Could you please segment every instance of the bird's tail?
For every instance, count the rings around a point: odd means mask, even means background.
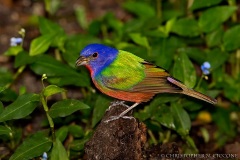
[[[181,93],[195,98],[205,101],[212,104],[216,104],[217,102],[217,100],[201,93],[196,91],[192,89],[187,88],[185,85],[175,79],[171,77],[167,77],[167,80],[173,84],[181,88],[182,90],[182,92]]]

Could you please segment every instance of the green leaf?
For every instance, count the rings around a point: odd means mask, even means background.
[[[6,88],[7,87],[0,87],[0,93],[4,91]]]
[[[184,136],[184,138],[187,142],[187,144],[193,148],[196,153],[198,153],[198,150],[193,139],[188,135],[186,136]]]
[[[99,95],[96,100],[94,107],[93,112],[92,127],[94,127],[102,118],[107,108],[109,107],[111,99],[105,96],[101,95]]]
[[[14,56],[18,55],[18,52],[19,54],[22,50],[23,52],[23,50],[22,46],[13,46],[9,48],[8,49],[4,54],[4,55],[9,56]]]
[[[203,104],[201,103],[196,102],[198,101],[188,101],[187,98],[184,102],[184,109],[190,112],[195,112],[195,113],[199,111],[199,110],[203,108]],[[200,88],[199,91],[201,91]],[[209,95],[208,93],[207,95]]]
[[[48,78],[50,76],[65,76],[63,75],[72,76],[79,74],[70,67],[64,64],[59,61],[58,61],[52,57],[48,55],[41,55],[36,58],[36,59],[30,66],[33,71],[37,74],[41,75],[43,74],[47,74]]]
[[[133,33],[138,31],[139,32],[143,31],[142,30],[142,29],[146,23],[146,20],[144,19],[134,19],[125,23],[123,28],[125,33]]]
[[[87,77],[85,72],[85,74],[81,73],[79,73],[75,70],[68,66],[60,62],[48,55],[41,55],[37,57],[35,62],[30,65],[30,67],[36,74],[41,75],[46,74],[48,78],[47,80],[51,80],[51,78],[54,78],[55,80],[55,84],[64,80],[64,84],[71,84],[79,86],[89,86],[90,84],[90,79],[88,75]]]
[[[79,7],[78,5],[75,9],[75,13],[77,20],[79,24],[83,29],[87,29],[88,25],[87,17],[86,14],[85,7],[79,5]]]
[[[55,84],[59,86],[73,85],[78,86],[84,87],[89,86],[90,86],[90,80],[88,83],[89,78],[89,74],[88,76],[85,76],[85,74],[81,73],[78,74],[82,77],[84,77],[80,80],[78,81],[77,82],[75,78],[69,78],[69,76],[52,77],[50,77],[47,79],[50,83]],[[77,79],[79,79],[78,77]]]
[[[237,7],[235,6],[218,6],[216,7],[210,8],[203,12],[199,19],[199,25],[202,30],[202,31],[206,32],[210,32],[217,28],[218,27],[230,17],[237,9]]]
[[[60,128],[56,131],[56,137],[62,142],[65,140],[68,134],[69,129],[68,128],[67,126],[64,126]]]
[[[13,76],[11,72],[6,68],[1,67],[0,70],[0,76],[1,74],[0,79],[0,86],[2,86],[1,92],[2,92],[7,88],[5,87],[4,86],[12,82],[13,80]]]
[[[139,45],[147,48],[150,48],[148,41],[148,39],[144,36],[143,36],[139,33],[132,33],[129,35],[134,42]]]
[[[100,43],[100,40],[95,37],[92,36],[87,34],[88,35],[86,35],[80,34],[82,35],[78,35],[68,36],[68,40],[65,42],[65,46],[66,52],[63,52],[62,55],[65,61],[66,60],[70,66],[75,67],[75,64],[76,60],[79,56],[81,50],[87,45],[93,43]],[[84,42],[83,40],[84,38]]]
[[[18,94],[12,90],[8,88],[4,88],[4,89],[0,94],[0,100],[3,101],[7,102],[11,102],[16,100],[18,96]]]
[[[3,104],[0,100],[0,114],[3,112],[4,108]]]
[[[175,53],[178,48],[184,46],[182,45],[186,45],[181,40],[175,37],[171,37],[167,38],[159,39],[158,44],[158,45],[152,47],[153,54],[155,54],[157,58],[156,59],[156,64],[159,66],[164,68],[165,69],[169,69],[172,64],[173,60],[172,56],[173,57]]]
[[[2,113],[0,115],[0,122],[1,122],[13,119],[18,119],[23,118],[27,116],[32,113],[32,111],[36,108],[39,101],[39,95],[37,94],[32,94],[28,93],[30,94],[24,94],[19,96],[13,103],[6,107]]]
[[[64,52],[65,51],[64,46],[65,41],[67,37],[62,27],[52,21],[49,20],[42,17],[39,18],[39,22],[40,32],[41,32],[43,36],[48,35],[53,35],[53,36],[51,40],[51,46],[53,46]],[[51,7],[53,6],[53,2],[51,2]]]
[[[184,10],[180,9],[173,8],[173,7],[171,8],[167,7],[163,7],[162,10],[162,18],[164,21],[167,20],[174,18],[181,17],[185,15],[186,14]]]
[[[35,62],[30,65],[31,69],[37,74],[40,75],[45,74],[49,77],[50,76],[69,76],[69,79],[72,76],[78,76],[79,74],[74,70],[70,67],[58,61],[52,57],[47,55],[42,55],[37,57]]]
[[[236,103],[240,101],[240,91],[239,89],[240,85],[239,80],[240,82],[240,76],[237,78],[236,79],[231,76],[230,76],[226,74],[224,75],[223,76],[224,82],[223,86],[224,90],[224,94],[226,98],[230,99],[232,102],[236,102]]]
[[[46,11],[51,15],[49,16],[53,16],[58,10],[58,9],[62,7],[62,5],[61,0],[53,0],[55,1],[49,0],[45,0],[44,3],[44,7]]]
[[[222,65],[228,60],[229,56],[229,54],[220,50],[221,49],[217,48],[212,50],[211,50],[208,52],[207,53],[206,61],[208,61],[211,65],[211,66],[210,70],[214,70],[221,66]],[[217,56],[218,58],[215,57]]]
[[[222,0],[194,0],[190,8],[192,10],[200,9],[203,8],[212,6],[220,3]]]
[[[175,95],[171,94],[160,94],[156,96],[155,96],[153,100],[151,101],[150,105],[144,107],[144,109],[139,112],[135,112],[134,115],[134,116],[142,121],[144,121],[148,119],[154,119],[160,123],[161,124],[167,127],[172,128],[173,126],[170,121],[170,120],[172,116],[168,114],[167,113],[171,111],[169,111],[169,106],[166,106],[165,103],[169,103],[170,102],[175,101],[179,98]],[[168,117],[165,116],[165,114],[167,114]]]
[[[178,56],[175,61],[175,63],[173,67],[173,76],[180,80],[181,81],[187,86],[191,88],[193,88],[195,86],[196,82],[196,72],[194,67],[192,63],[189,59],[187,55],[183,52],[180,52]]]
[[[174,25],[172,25],[171,31],[178,34],[182,36],[187,36],[192,37],[200,35],[200,27],[199,29],[198,24],[196,20],[192,18],[183,18],[181,19],[177,19],[179,20],[175,21]]]
[[[80,138],[84,136],[84,131],[82,127],[77,125],[71,125],[67,128],[69,129],[69,133],[75,138]]]
[[[43,94],[46,98],[47,97],[55,94],[58,93],[67,91],[65,90],[64,89],[59,87],[55,85],[51,85],[47,86],[45,89],[44,87]]]
[[[104,19],[102,23],[106,24],[108,27],[114,30],[112,33],[117,34],[115,35],[119,36],[119,40],[123,34],[123,23],[120,19],[116,18],[116,16],[112,13],[107,13],[104,17]]]
[[[84,148],[85,143],[90,140],[88,139],[90,138],[83,138],[85,139],[78,140],[74,140],[70,145],[70,149],[76,151],[82,151]]]
[[[63,28],[56,23],[55,23],[52,21],[42,17],[39,17],[39,26],[41,34],[46,35],[54,33],[64,33],[64,32]]]
[[[224,31],[222,27],[219,28],[208,34],[207,33],[206,39],[207,45],[210,47],[212,47],[220,45],[221,43],[222,38]]]
[[[43,135],[39,133],[36,134],[24,140],[24,142],[18,147],[14,153],[10,158],[10,160],[26,160],[31,159],[35,157],[37,157],[41,155],[45,152],[49,151],[52,145],[52,143],[48,138]]]
[[[90,35],[92,35],[95,36],[93,35],[97,36],[101,31],[101,21],[97,19],[95,19],[89,24],[88,29],[88,34]]]
[[[231,111],[224,108],[217,107],[212,114],[213,121],[216,123],[220,131],[226,134],[227,135],[232,136],[235,134],[234,127],[235,129],[234,125],[231,121],[230,115]]]
[[[123,4],[123,8],[136,15],[142,18],[149,18],[155,16],[155,9],[154,11],[153,7],[149,6],[149,4],[147,3],[136,1],[128,1]]]
[[[14,60],[15,60],[14,65],[15,68],[17,68],[21,66],[29,64],[33,62],[35,57],[29,56],[29,54],[25,51],[23,51],[19,53]]]
[[[187,54],[189,58],[195,61],[199,64],[201,65],[202,63],[206,61],[206,56],[207,56],[205,52],[201,49],[197,48],[183,47],[184,48],[179,48],[178,51],[180,53],[182,52]]]
[[[172,103],[171,107],[171,111],[174,117],[174,123],[176,127],[176,131],[181,135],[183,136],[188,135],[189,132],[191,127],[191,123],[190,118],[187,112],[178,104],[174,104]]]
[[[168,37],[169,33],[166,29],[166,27],[164,26],[159,26],[157,29],[145,32],[145,36],[146,35],[150,37],[160,37],[164,38]]]
[[[65,100],[59,101],[53,104],[50,110],[49,109],[49,114],[52,118],[61,117],[65,117],[79,110],[86,109],[87,109],[90,107],[78,100],[71,99],[67,99]]]
[[[161,124],[162,125],[171,129],[175,129],[176,128],[174,124],[173,117],[171,113],[167,113],[164,115],[161,116],[163,117],[160,117],[157,119]]]
[[[51,160],[67,160],[69,159],[67,154],[66,150],[59,139],[57,137],[55,141],[53,144],[53,146],[51,154]]]
[[[226,51],[230,51],[240,48],[240,41],[237,40],[240,38],[240,25],[235,25],[235,26],[226,31],[223,37],[223,45]]]
[[[49,34],[40,36],[36,38],[31,42],[30,47],[29,55],[32,56],[33,56],[44,53],[46,51],[47,51],[50,46],[53,39],[56,35],[54,32],[53,34]]]
[[[0,135],[8,135],[12,132],[8,127],[2,126],[0,124]]]
[[[173,129],[175,130],[176,128],[174,122],[173,114],[172,114],[169,106],[162,106],[159,111],[160,113],[161,111],[161,115],[158,115],[154,114],[156,115],[152,118],[157,121],[162,125],[168,128]]]

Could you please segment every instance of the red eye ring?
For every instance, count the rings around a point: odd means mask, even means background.
[[[98,55],[97,51],[96,53],[95,51],[92,55],[92,57],[96,58]]]

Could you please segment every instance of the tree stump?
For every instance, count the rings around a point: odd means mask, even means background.
[[[153,160],[166,159],[168,158],[163,158],[161,154],[175,154],[179,153],[179,149],[175,143],[154,146],[149,149],[145,149],[145,144],[147,140],[147,130],[146,125],[140,122],[136,119],[132,117],[132,118],[128,119],[120,118],[116,120],[107,123],[103,121],[108,120],[112,116],[118,115],[127,108],[123,105],[118,103],[118,105],[111,107],[105,114],[102,120],[98,126],[93,136],[85,145],[85,153],[86,159],[91,160],[142,160],[149,159]],[[132,116],[132,112],[128,112],[127,116]]]

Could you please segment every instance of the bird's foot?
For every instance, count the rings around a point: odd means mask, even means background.
[[[116,120],[120,118],[127,119],[136,119],[132,116],[123,116],[117,115],[119,116],[111,116],[109,119],[104,121],[106,123]]]
[[[119,105],[124,106],[127,108],[129,108],[129,106],[123,103],[126,101],[114,101],[112,102],[111,103],[111,104],[107,110],[105,111],[109,111],[112,107],[117,106]]]

